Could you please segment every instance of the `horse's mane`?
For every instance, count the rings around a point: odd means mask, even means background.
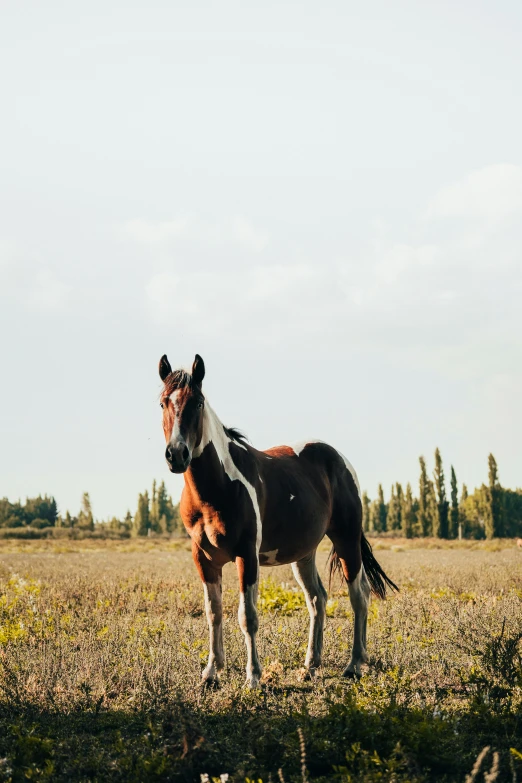
[[[192,377],[190,373],[182,369],[177,369],[179,370],[172,371],[166,378],[164,382],[164,388],[163,392],[166,396],[172,394],[174,391],[188,387],[192,387]]]
[[[191,374],[187,371],[183,369],[178,369],[170,373],[165,380],[163,394],[168,395],[172,394],[174,391],[188,387],[192,388],[193,384]],[[223,426],[225,433],[230,439],[239,443],[249,441],[245,434],[238,429],[234,427],[229,428],[224,425]]]
[[[238,429],[234,427],[228,428],[223,425],[225,433],[230,439],[235,441],[241,443],[248,440],[247,436]]]

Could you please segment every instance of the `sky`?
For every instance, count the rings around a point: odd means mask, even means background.
[[[473,487],[487,480],[487,455],[494,452],[504,486],[522,486],[522,101],[522,6],[515,2],[306,2],[117,2],[110,0],[70,3],[2,0],[0,34],[0,335],[0,495],[14,499],[53,493],[62,511],[78,512],[82,492],[89,491],[96,518],[123,515],[153,479],[164,480],[176,500],[184,482],[166,469],[159,403],[158,360],[166,352],[173,367],[190,366],[197,351],[208,368],[203,390],[225,424],[242,428],[257,448],[315,437],[331,442],[349,458],[372,498],[380,481],[388,494],[393,481],[417,483],[419,454],[425,455],[432,470],[434,448],[440,447],[447,473],[453,463],[459,480]]]

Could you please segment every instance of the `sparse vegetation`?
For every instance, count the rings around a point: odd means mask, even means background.
[[[227,667],[220,690],[199,689],[200,672],[208,651],[202,591],[184,540],[133,539],[111,542],[66,541],[63,552],[59,541],[0,541],[0,780],[118,780],[125,781],[218,779],[228,773],[229,781],[276,780],[309,781],[464,781],[486,745],[480,775],[498,765],[498,780],[522,779],[521,707],[522,703],[522,553],[510,542],[432,542],[438,549],[419,548],[417,540],[379,540],[379,560],[401,587],[401,593],[384,602],[371,603],[368,645],[373,665],[359,682],[340,678],[351,644],[352,616],[345,588],[338,584],[329,599],[324,669],[314,682],[300,681],[308,629],[306,609],[288,567],[262,570],[260,649],[265,668],[263,689],[253,692],[243,690],[245,651],[237,620],[236,577],[232,566],[226,568],[224,596]]]

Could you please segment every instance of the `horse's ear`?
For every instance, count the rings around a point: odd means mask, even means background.
[[[172,369],[166,354],[161,357],[159,364],[159,374],[162,381],[164,381],[167,377],[172,371]]]
[[[193,362],[192,371],[192,376],[193,382],[200,388],[205,375],[205,368],[203,360],[197,353]]]

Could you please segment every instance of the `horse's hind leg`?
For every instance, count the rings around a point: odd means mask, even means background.
[[[362,562],[360,540],[349,540],[329,532],[335,551],[334,557],[338,557],[343,574],[348,584],[349,594],[351,605],[354,612],[354,632],[352,654],[350,662],[343,672],[343,676],[349,677],[360,676],[362,672],[362,665],[368,662],[368,657],[366,649],[366,642],[367,620],[371,589]]]
[[[343,672],[343,676],[360,676],[361,672],[361,665],[368,662],[368,657],[366,649],[367,620],[371,589],[362,564],[359,573],[353,582],[348,584],[350,600],[354,613],[354,637],[351,661]]]
[[[323,639],[323,633],[327,594],[320,579],[315,562],[315,550],[304,558],[292,564],[292,569],[296,580],[303,590],[310,616],[310,626],[308,647],[304,666],[313,674],[321,664],[321,658]]]

